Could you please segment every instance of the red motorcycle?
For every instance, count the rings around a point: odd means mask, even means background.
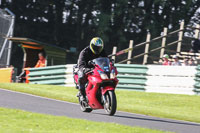
[[[118,82],[118,81],[117,77],[116,79],[117,73],[116,67],[114,67],[114,63],[112,61],[110,62],[109,58],[103,57],[99,58],[97,58],[89,62],[94,67],[84,72],[86,73],[86,77],[88,81],[86,85],[85,86],[86,96],[86,100],[82,101],[80,98],[80,96],[78,96],[81,109],[84,112],[90,112],[95,109],[105,109],[106,112],[110,115],[114,115],[116,111],[117,106],[117,102],[115,93],[115,89]],[[75,65],[73,71],[75,84],[78,89],[78,82],[77,65]]]

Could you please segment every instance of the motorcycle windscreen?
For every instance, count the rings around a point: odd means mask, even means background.
[[[99,66],[103,71],[108,72],[110,71],[110,62],[109,58],[105,57],[99,57],[101,58],[97,58],[92,61],[96,62],[94,63]]]

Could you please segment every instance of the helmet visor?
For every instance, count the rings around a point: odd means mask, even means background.
[[[97,46],[93,45],[92,47],[95,53],[97,54],[101,53],[101,52],[103,48],[102,46]]]

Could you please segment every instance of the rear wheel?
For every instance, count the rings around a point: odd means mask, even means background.
[[[115,114],[117,106],[117,102],[115,92],[113,91],[108,91],[105,95],[106,100],[104,104],[104,108],[107,113],[111,116]]]
[[[92,109],[88,107],[88,105],[86,101],[81,101],[79,96],[79,101],[80,107],[83,112],[88,112],[88,113],[92,111]]]

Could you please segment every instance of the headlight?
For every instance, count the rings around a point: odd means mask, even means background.
[[[100,76],[103,80],[108,79],[108,76],[104,73],[105,74],[100,74]]]
[[[104,79],[108,79],[107,73],[106,75],[104,72],[103,72],[99,70],[98,71],[100,75],[101,79],[106,80]]]
[[[110,78],[113,79],[116,77],[115,70],[113,68],[110,74]]]

